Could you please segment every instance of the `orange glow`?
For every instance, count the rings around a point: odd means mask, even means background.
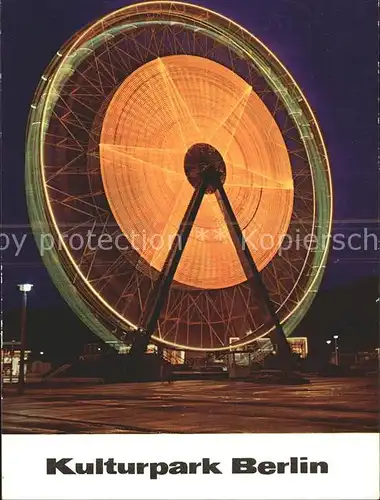
[[[184,160],[187,150],[195,143],[208,143],[217,149],[223,156],[227,169],[225,188],[239,223],[245,234],[259,270],[263,269],[277,253],[283,235],[287,232],[293,209],[293,185],[290,161],[282,135],[272,115],[251,87],[237,75],[223,66],[210,60],[194,56],[177,55],[154,60],[142,66],[126,79],[115,94],[107,110],[102,129],[100,149],[101,171],[106,194],[114,217],[127,238],[132,239],[135,247],[143,258],[157,270],[161,269],[193,192],[184,172]],[[244,282],[246,278],[237,256],[215,196],[211,194],[205,196],[187,245],[175,276],[175,280],[186,285],[206,289],[224,288]],[[263,235],[270,235],[276,245],[262,239]]]

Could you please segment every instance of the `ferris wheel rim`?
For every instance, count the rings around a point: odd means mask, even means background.
[[[83,36],[95,25],[104,21],[121,12],[126,12],[137,7],[170,5],[186,6],[196,10],[205,11],[225,20],[242,30],[264,48],[267,52],[286,72],[286,76],[293,80],[296,89],[302,100],[302,104],[306,106],[311,116],[311,121],[317,132],[321,148],[325,155],[325,160],[327,167],[327,190],[330,197],[330,207],[328,210],[330,217],[326,230],[327,234],[331,234],[332,214],[332,199],[331,176],[326,149],[317,123],[308,102],[299,88],[290,75],[272,52],[260,41],[243,28],[224,17],[212,11],[186,3],[178,2],[152,2],[148,3],[142,3],[120,9],[114,13],[109,14],[97,22],[84,31]],[[312,294],[312,289],[317,286],[322,278],[328,252],[328,246],[325,247],[323,255],[319,259],[319,269],[315,274],[307,292],[304,293],[303,300],[282,321],[286,329],[287,322],[291,317],[296,318],[295,314],[299,309],[303,303],[309,301]],[[46,188],[46,183],[44,177],[42,139],[40,142],[40,166],[44,190],[45,200],[49,213],[44,215],[50,216],[57,234],[60,241],[62,238],[59,228],[55,221],[53,212],[52,212]],[[226,346],[212,349],[191,347],[170,342],[158,337],[153,337],[157,341],[167,345],[197,351],[223,351],[228,350],[230,346]],[[92,291],[103,304],[109,309],[112,314],[116,314],[121,323],[125,324],[135,329],[136,326],[118,313],[101,297],[96,290],[92,288]],[[45,101],[42,116],[42,124],[40,127],[41,138],[43,135],[43,130],[46,117],[47,107],[49,92],[54,86],[54,79],[50,82],[50,87],[45,96]],[[64,61],[72,52],[80,41],[82,37],[79,37],[65,56],[58,51],[57,62],[62,61],[57,67],[62,68]],[[71,263],[76,269],[79,275],[85,278],[77,267],[62,239],[63,246]],[[33,124],[35,107],[32,111],[30,116],[28,129],[30,135]],[[242,347],[248,344],[253,340],[248,337],[242,342],[239,342],[235,347]],[[40,91],[41,97],[46,84],[47,80],[43,79]],[[27,173],[31,168],[31,159],[27,157]],[[257,339],[265,336],[273,329],[269,329]],[[28,195],[29,203],[33,205],[33,202]],[[59,72],[59,69],[55,73],[56,78]],[[61,272],[65,274],[63,267]],[[30,143],[30,136],[27,143]],[[49,220],[47,224],[49,227]],[[314,176],[312,178],[314,182]]]

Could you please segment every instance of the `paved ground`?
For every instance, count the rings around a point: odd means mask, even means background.
[[[321,378],[312,380],[310,385],[281,387],[260,385],[256,383],[225,381],[178,381],[171,385],[159,383],[141,383],[62,388],[27,389],[26,394],[20,397],[5,388],[3,404],[3,433],[101,433],[172,432],[176,433],[247,432],[378,432],[378,416],[377,379],[327,379]]]

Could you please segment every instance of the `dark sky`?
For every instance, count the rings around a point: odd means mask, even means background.
[[[338,232],[363,232],[365,226],[374,233],[378,215],[377,129],[377,0],[203,0],[194,2],[218,11],[243,25],[272,49],[290,71],[305,93],[319,121],[329,152],[335,193],[334,230]],[[34,90],[45,68],[61,45],[77,30],[99,17],[131,2],[120,0],[3,0],[2,28],[3,116],[3,174],[2,195],[4,232],[19,234],[27,229],[28,220],[24,192],[24,141],[26,121]],[[32,305],[59,305],[61,299],[55,290],[40,260],[30,234],[20,256],[14,257],[14,245],[3,253],[4,273],[3,304],[5,309],[14,307],[19,301],[16,284],[22,281],[30,281],[36,285]],[[376,273],[375,249],[365,251],[332,252],[323,285],[328,288],[356,280]]]

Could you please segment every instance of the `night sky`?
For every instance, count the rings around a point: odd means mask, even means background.
[[[330,156],[335,196],[334,211],[334,230],[340,232],[363,231],[364,226],[374,233],[378,215],[377,126],[377,1],[372,0],[203,0],[193,2],[220,12],[241,24],[264,42],[283,62],[305,93],[319,121]],[[79,29],[101,16],[132,2],[120,0],[3,0],[2,39],[3,178],[2,195],[4,232],[20,234],[28,230],[28,218],[24,193],[24,140],[27,117],[34,91],[44,70],[61,45]],[[36,290],[30,301],[30,307],[59,306],[62,300],[52,284],[30,235],[19,257],[14,256],[15,246],[3,253],[4,274],[3,303],[4,310],[16,307],[20,299],[16,287],[19,282],[33,282]],[[332,252],[322,287],[329,288],[352,282],[377,273],[376,251]]]

